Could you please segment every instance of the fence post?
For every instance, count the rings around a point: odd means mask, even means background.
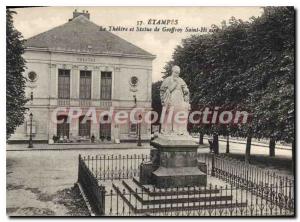
[[[102,186],[100,187],[101,197],[101,201],[100,199],[101,203],[101,210],[100,212],[103,216],[105,213],[105,199],[106,191],[104,186]]]
[[[212,163],[211,176],[215,176],[215,154],[213,154],[212,159]]]
[[[80,180],[81,172],[80,173],[81,169],[80,170],[81,166],[81,154],[79,154],[78,159],[78,177],[77,181],[79,184]]]
[[[96,216],[97,215],[103,215],[105,212],[105,187],[98,184],[97,178],[96,177],[88,166],[90,165],[88,163],[90,159],[88,156],[88,162],[84,160],[86,160],[86,158],[79,155],[78,158],[78,184],[79,182],[81,186],[83,190],[83,191],[88,199],[91,206],[95,211]],[[93,158],[92,156],[92,160],[96,160]],[[92,162],[92,166],[93,168],[93,164]]]
[[[112,210],[113,200],[112,202],[113,198],[113,191],[111,188],[110,193],[110,215],[112,215]]]
[[[250,188],[249,187],[249,171],[247,166],[246,168],[246,189]]]

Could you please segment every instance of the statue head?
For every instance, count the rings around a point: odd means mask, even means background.
[[[180,71],[180,67],[176,65],[172,67],[172,76],[177,77],[179,77]]]

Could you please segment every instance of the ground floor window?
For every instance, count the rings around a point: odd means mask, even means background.
[[[100,123],[99,134],[99,138],[102,140],[106,139],[110,141],[111,139],[111,122],[107,122],[108,120],[108,116],[104,116],[103,119],[106,122]]]
[[[67,121],[68,117],[66,116],[59,116],[58,115],[57,120],[62,121],[62,123],[58,123],[57,126],[57,134],[58,138],[65,138],[65,137],[69,138],[69,123]]]
[[[90,137],[91,125],[91,121],[89,120],[83,121],[83,120],[85,116],[81,116],[79,119],[79,136],[88,138]]]

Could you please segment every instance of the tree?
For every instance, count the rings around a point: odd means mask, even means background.
[[[199,137],[199,145],[203,145],[204,144],[203,139],[204,135],[200,130]]]
[[[162,82],[163,81],[158,81],[154,83],[152,83],[152,107],[153,111],[157,112],[158,114],[158,121],[159,121],[162,110],[161,100],[160,97],[160,89]]]
[[[251,115],[252,122],[246,125],[230,125],[226,128],[221,126],[199,127],[199,131],[205,128],[207,133],[221,135],[233,134],[237,136],[247,137],[245,160],[249,161],[252,137],[261,138],[261,137],[272,138],[276,141],[281,140],[294,143],[295,98],[294,91],[294,49],[295,45],[294,34],[294,7],[265,7],[262,15],[258,18],[252,17],[248,23],[232,17],[227,25],[223,23],[222,28],[215,27],[215,32],[202,35],[195,35],[183,40],[181,45],[176,47],[171,61],[165,67],[165,75],[170,75],[170,67],[175,64],[180,66],[182,70],[182,77],[186,82],[191,92],[191,102],[194,107],[201,105],[220,108],[228,111],[241,110],[248,111]]]
[[[255,86],[253,90],[253,100],[255,105],[254,110],[255,118],[254,127],[254,133],[256,137],[265,137],[270,138],[270,156],[275,156],[275,142],[281,140],[291,143],[294,139],[294,108],[295,104],[294,85],[295,76],[294,63],[294,49],[295,45],[294,34],[295,30],[294,11],[293,7],[266,7],[262,16],[258,19],[254,21],[252,29],[249,30],[249,38],[256,43],[255,47],[255,51],[259,53],[259,57],[256,58],[258,62],[254,65],[252,70],[250,71],[257,79],[253,82]],[[260,72],[260,76],[256,75]]]
[[[170,68],[173,64],[177,64],[181,67],[182,71],[181,77],[186,81],[191,93],[192,110],[196,109],[200,106],[213,108],[218,107],[225,110],[234,110],[238,108],[245,96],[244,93],[245,90],[241,89],[241,84],[231,84],[234,79],[247,68],[243,66],[247,60],[239,55],[242,46],[236,43],[246,39],[245,31],[249,24],[233,18],[229,21],[229,26],[225,26],[221,29],[216,26],[215,33],[196,36],[196,34],[182,41],[182,46],[177,47],[173,55],[173,60],[169,62],[165,68],[167,76],[170,74]],[[217,134],[226,136],[237,127],[233,126],[226,127],[222,126],[214,127],[201,126],[198,131],[205,131],[206,134],[213,134],[214,140],[218,140]],[[214,141],[214,149],[218,149],[218,142]]]
[[[275,142],[276,142],[274,137],[271,137],[269,143],[269,156],[275,156]]]
[[[246,163],[249,163],[250,161],[251,144],[252,140],[252,136],[253,130],[252,132],[252,127],[249,127],[248,130],[246,144],[245,160]]]
[[[16,128],[24,122],[24,115],[26,111],[25,105],[28,100],[26,99],[25,94],[26,78],[22,74],[25,69],[25,61],[22,56],[24,52],[24,41],[22,36],[20,32],[15,29],[13,25],[13,15],[15,12],[8,9],[6,11],[6,17],[7,21],[6,26],[7,33],[6,34],[6,43],[7,47],[6,50],[6,135],[7,139],[13,134]]]

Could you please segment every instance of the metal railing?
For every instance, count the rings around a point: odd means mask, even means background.
[[[70,104],[70,99],[58,99],[58,106],[69,106]]]
[[[105,210],[105,187],[100,185],[99,185],[98,181],[88,167],[85,162],[83,158],[79,154],[78,169],[78,182],[81,186],[86,196],[93,211],[97,215],[103,215]]]
[[[286,176],[281,176],[273,172],[258,167],[254,165],[247,164],[238,160],[224,156],[218,155],[209,154],[205,154],[200,156],[200,160],[204,161],[208,166],[208,170],[209,174],[225,181],[236,186],[242,187],[246,189],[252,189],[254,188],[260,191],[260,195],[263,191],[265,193],[264,198],[269,198],[266,194],[279,197],[284,198],[293,202],[294,198],[294,179],[290,177]]]
[[[91,196],[92,192],[88,196],[91,202],[97,201],[101,201],[102,214],[114,216],[127,215],[173,216],[279,216],[294,216],[294,180],[291,178],[279,176],[263,169],[232,159],[208,154],[198,156],[199,161],[205,162],[207,166],[207,171],[209,175],[221,180],[224,185],[212,186],[211,184],[205,187],[174,188],[170,189],[158,189],[154,187],[144,186],[134,178],[139,176],[140,167],[141,163],[151,160],[149,155],[101,155],[82,157],[79,158],[79,164],[86,166],[81,166],[81,172],[88,174],[85,187],[97,187],[96,182],[100,184],[109,179],[111,186],[106,185],[107,193],[103,185],[101,194],[95,198]],[[132,179],[132,184],[127,182]],[[92,186],[87,184],[92,182]]]
[[[105,210],[105,215],[110,216],[198,216],[292,216],[294,213],[294,208],[287,200],[274,197],[270,199],[257,195],[258,191],[254,188],[249,190],[232,185],[219,186],[210,184],[208,186],[198,187],[175,188],[161,189],[153,187],[138,185],[134,186],[134,183],[122,180],[122,184],[112,183],[112,188],[107,192],[106,197],[107,208]]]
[[[76,106],[85,107],[94,106],[103,108],[107,109],[111,107],[112,105],[112,100],[105,100],[87,99],[73,99],[75,98],[63,99],[59,98],[57,99],[53,99],[54,102],[57,102],[57,105],[60,106]],[[42,100],[41,101],[42,103]]]
[[[88,156],[82,158],[86,163],[88,167],[93,173],[97,180],[101,180],[126,179],[131,178],[139,176],[140,172],[140,167],[141,163],[146,162],[150,160],[150,155],[142,155],[144,154],[139,155],[133,154],[135,155],[104,155]]]

